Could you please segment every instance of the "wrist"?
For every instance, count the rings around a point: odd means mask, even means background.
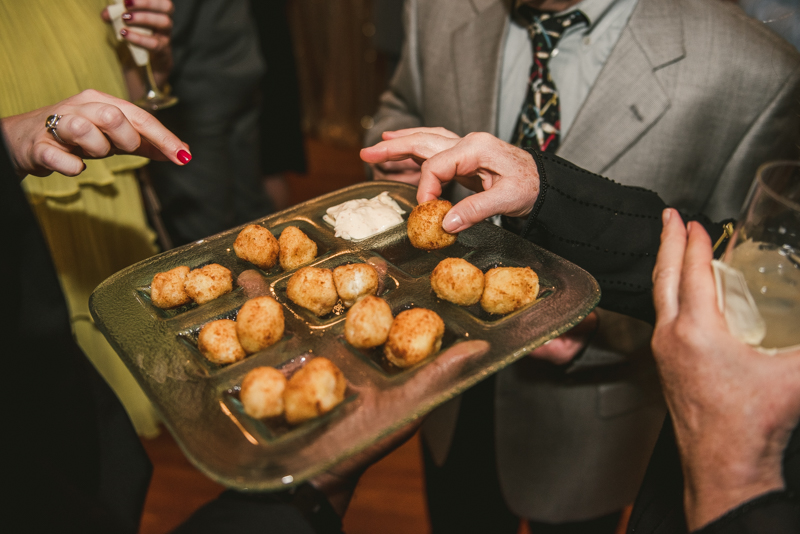
[[[753,461],[715,461],[715,455],[711,454],[704,457],[719,465],[714,466],[709,463],[688,468],[684,465],[684,503],[689,531],[699,529],[744,503],[764,494],[785,489],[785,484],[782,475],[780,458],[775,461],[762,459]]]
[[[20,160],[19,155],[21,147],[19,146],[23,141],[20,135],[13,133],[19,128],[17,126],[22,115],[16,115],[0,119],[0,129],[5,142],[5,149],[6,149],[15,172],[20,178],[24,178],[29,173],[24,170],[24,166]]]

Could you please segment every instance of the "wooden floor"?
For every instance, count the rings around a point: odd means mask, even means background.
[[[362,478],[344,520],[345,531],[349,534],[424,534],[429,532],[425,507],[419,439],[415,436],[411,440],[370,468]],[[168,432],[164,431],[158,438],[142,441],[154,466],[153,477],[146,501],[139,534],[164,534],[171,531],[201,506],[218,495],[224,488],[206,477],[188,462]]]
[[[425,534],[430,532],[426,511],[419,434],[371,467],[361,478],[344,520],[344,531],[349,534]],[[163,431],[158,438],[142,441],[154,466],[153,477],[146,501],[139,534],[166,534],[190,516],[194,511],[217,496],[224,488],[206,477],[188,462],[168,432]],[[618,530],[618,534],[624,534],[628,511]],[[518,534],[528,534],[527,526],[522,523]]]
[[[416,434],[412,439],[369,469],[362,478],[344,520],[345,531],[349,534],[425,534],[430,532],[426,513],[419,438]],[[184,456],[168,432],[164,430],[156,439],[142,441],[154,466],[153,477],[145,505],[140,534],[163,534],[171,531],[202,505],[219,495],[223,487],[213,482],[192,466]],[[308,175],[289,175],[289,198],[292,204],[363,181],[363,166],[359,158],[357,149],[337,148],[310,139],[307,143]],[[526,533],[528,529],[521,525],[520,534]],[[619,533],[625,532],[621,524]]]

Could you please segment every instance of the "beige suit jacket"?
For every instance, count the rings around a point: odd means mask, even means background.
[[[800,123],[800,57],[792,47],[734,6],[718,0],[641,0],[557,153],[577,165],[622,183],[656,190],[668,204],[690,212],[703,212],[715,220],[736,216],[759,164],[771,159],[797,159]],[[634,499],[664,413],[654,366],[648,356],[649,327],[603,313],[598,338],[568,372],[544,377],[523,360],[498,375],[496,406],[496,438],[500,481],[509,507],[522,517],[553,522],[585,520],[618,509]],[[503,38],[509,22],[509,0],[406,0],[407,32],[403,55],[389,91],[382,96],[374,128],[367,134],[366,145],[378,142],[382,131],[418,126],[442,126],[461,135],[476,131],[495,133]],[[435,455],[446,453],[458,403],[443,407],[426,425],[426,435]],[[591,229],[587,229],[587,243],[591,244]]]

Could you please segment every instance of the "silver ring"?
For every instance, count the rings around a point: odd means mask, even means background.
[[[45,122],[46,129],[49,133],[53,135],[54,139],[58,142],[62,144],[66,144],[60,137],[57,132],[57,125],[59,121],[63,116],[55,114],[48,117]]]

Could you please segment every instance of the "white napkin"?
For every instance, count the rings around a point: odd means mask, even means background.
[[[123,4],[123,0],[116,0],[116,3],[108,6],[107,10],[113,26],[118,41],[124,40],[120,33],[121,29],[125,29],[145,35],[152,35],[152,30],[146,28],[134,27],[129,27],[121,17],[127,11]],[[136,64],[141,67],[146,65],[149,60],[149,50],[127,42],[127,45]]]

